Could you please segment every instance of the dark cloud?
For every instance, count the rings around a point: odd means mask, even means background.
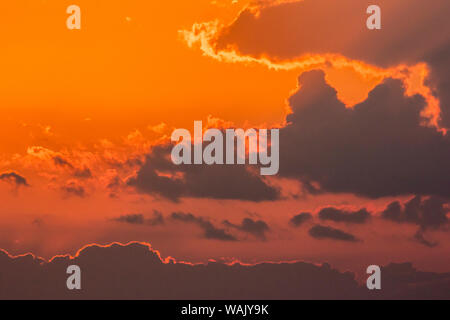
[[[299,79],[299,89],[288,99],[293,112],[286,117],[287,126],[280,130],[280,177],[299,179],[310,193],[351,193],[362,197],[377,198],[416,194],[450,197],[450,146],[450,135],[444,135],[432,127],[424,126],[421,113],[426,104],[424,98],[418,95],[407,97],[401,80],[387,79],[370,92],[366,100],[350,109],[338,100],[336,90],[326,84],[323,71],[312,71],[303,74]],[[139,192],[157,195],[176,201],[183,197],[260,201],[281,199],[279,190],[267,184],[265,179],[242,166],[175,166],[170,159],[170,146],[154,148],[135,178],[129,179],[128,184],[135,187]]]
[[[332,227],[317,225],[313,227],[309,230],[309,232],[310,236],[316,239],[328,239],[346,241],[351,242],[355,242],[360,241],[353,235]]]
[[[172,163],[170,156],[171,150],[171,146],[159,146],[152,149],[152,151],[146,158],[145,162],[138,172],[136,176],[128,181],[128,185],[135,187],[138,191],[143,193],[161,196],[176,202],[181,198],[186,197],[252,201],[256,202],[265,201],[276,200],[280,198],[280,191],[276,188],[268,185],[260,175],[251,173],[246,166],[240,165],[229,166],[219,165],[187,165],[177,166]]]
[[[418,225],[422,230],[433,229],[438,229],[443,226],[448,224],[449,222],[447,215],[450,210],[447,206],[448,201],[437,197],[430,197],[425,199],[421,196],[417,196],[403,205],[397,201],[393,202],[383,211],[381,215],[384,219],[399,223],[409,223]]]
[[[290,220],[290,224],[295,227],[299,227],[301,226],[312,219],[312,214],[310,213],[301,213],[295,216]]]
[[[450,273],[444,274],[421,272],[414,269],[411,264],[394,264],[382,268],[382,290],[378,292],[370,292],[365,288],[365,284],[360,286],[352,273],[338,271],[327,264],[319,265],[301,262],[291,263],[268,263],[251,265],[212,263],[195,265],[177,262],[163,262],[158,253],[145,244],[133,243],[125,246],[117,244],[104,247],[90,246],[82,249],[76,257],[72,258],[65,256],[55,258],[48,262],[30,255],[13,258],[0,249],[0,276],[2,285],[0,289],[0,299],[102,299],[205,300],[264,300],[333,299],[449,299]],[[82,290],[77,292],[67,291],[66,284],[67,276],[66,271],[69,265],[78,265],[81,269],[81,280]]]
[[[448,201],[437,197],[424,198],[420,196],[416,196],[416,197],[407,202],[403,206],[399,201],[391,202],[381,214],[383,219],[392,221],[396,223],[406,223],[418,225],[419,229],[412,238],[419,243],[427,247],[432,248],[436,247],[439,243],[425,239],[425,233],[429,230],[437,230],[449,225],[449,219],[447,215],[450,210],[448,207]]]
[[[361,60],[384,67],[388,67],[400,64],[417,62],[429,53],[435,52],[447,44],[450,25],[447,16],[450,6],[447,0],[437,0],[432,3],[425,3],[421,0],[397,0],[395,4],[388,0],[378,0],[376,4],[380,6],[382,13],[382,30],[373,31],[366,28],[366,10],[371,3],[367,1],[353,0],[340,0],[338,4],[333,0],[305,0],[291,3],[282,3],[259,10],[257,14],[250,9],[242,11],[238,19],[222,31],[217,40],[216,47],[222,49],[233,47],[243,54],[255,56],[267,55],[276,59],[292,59],[308,54],[319,54],[332,53],[341,54],[352,59]],[[273,21],[284,21],[275,25]],[[403,14],[408,7],[408,15]],[[407,36],[414,33],[413,38]]]
[[[450,44],[448,40],[450,32],[450,21],[447,16],[450,11],[450,2],[446,0],[437,0],[430,2],[419,0],[379,0],[375,3],[382,9],[382,29],[374,31],[366,29],[366,8],[373,3],[357,0],[305,0],[292,3],[282,3],[256,11],[251,9],[243,10],[235,21],[221,32],[213,46],[220,50],[234,49],[242,54],[257,57],[269,57],[276,61],[293,59],[310,54],[339,54],[349,58],[363,61],[381,67],[391,67],[399,65],[408,65],[426,62],[431,70],[428,82],[441,102],[443,125],[448,127],[450,123],[450,99],[448,73],[450,69]]]
[[[422,230],[418,230],[414,236],[414,239],[419,243],[427,247],[432,248],[439,246],[437,242],[430,241],[425,238],[424,233]]]
[[[424,60],[429,64],[431,71],[427,83],[433,90],[434,96],[440,100],[441,111],[442,125],[446,127],[450,127],[450,81],[448,76],[450,69],[450,44],[448,41],[446,45],[428,55],[426,55]]]
[[[146,219],[146,223],[149,225],[154,226],[163,225],[165,222],[164,217],[161,212],[155,210],[153,214],[152,218],[150,218]]]
[[[446,273],[442,274],[429,272],[422,272],[415,269],[411,263],[400,263],[398,264],[390,264],[381,268],[382,280],[382,290],[379,292],[373,292],[370,296],[371,298],[390,299],[398,299],[415,300],[419,299],[426,300],[448,300],[450,293],[450,273]]]
[[[12,183],[17,186],[29,186],[29,185],[26,179],[22,176],[14,172],[8,172],[6,173],[0,174],[0,181],[4,181]]]
[[[248,218],[244,218],[246,219],[243,219],[240,225],[234,224],[226,220],[222,223],[227,226],[238,230],[242,232],[250,234],[262,240],[266,240],[266,234],[270,229],[268,225],[264,221],[260,220],[255,221],[255,220]]]
[[[144,224],[144,216],[141,214],[129,214],[127,215],[123,215],[119,217],[114,219],[114,221],[126,223],[131,224],[141,225]]]
[[[70,181],[72,182],[69,182],[65,185],[61,187],[61,190],[64,192],[68,195],[73,195],[78,197],[83,198],[87,195],[86,192],[85,188],[81,185],[74,181]]]
[[[401,81],[388,79],[374,89],[365,101],[348,110],[337,98],[336,91],[327,84],[322,71],[311,71],[302,75],[299,79],[300,88],[289,100],[293,113],[287,116],[288,125],[280,130],[280,176],[296,178],[306,184],[310,192],[352,193],[357,195],[374,198],[415,194],[434,195],[450,197],[450,136],[446,136],[432,128],[421,125],[421,111],[424,106],[424,99],[420,96],[405,97]]]
[[[165,223],[164,216],[160,212],[155,210],[152,217],[151,218],[147,218],[142,214],[133,214],[123,215],[117,218],[113,219],[114,221],[137,225],[144,225],[157,226],[162,225]]]
[[[63,167],[67,167],[72,169],[74,168],[72,164],[67,160],[60,156],[54,156],[52,159],[55,165]]]
[[[107,188],[114,190],[116,190],[123,185],[123,183],[122,179],[118,176],[114,176],[109,182],[107,186]]]
[[[173,220],[180,221],[186,223],[190,223],[194,224],[198,226],[203,230],[204,234],[203,236],[207,239],[210,239],[224,241],[236,241],[237,239],[233,236],[227,233],[225,230],[217,228],[209,221],[201,217],[197,217],[192,214],[188,213],[172,213],[171,217]]]
[[[366,222],[370,219],[371,215],[366,209],[362,209],[357,211],[349,211],[338,209],[339,208],[328,207],[320,210],[318,215],[320,220],[327,220],[337,222],[342,222],[358,224],[362,224]]]
[[[86,167],[82,169],[76,169],[74,173],[74,176],[81,179],[88,179],[93,177],[91,170],[88,168]]]
[[[82,179],[88,179],[93,177],[92,173],[90,169],[86,167],[82,168],[76,168],[74,165],[64,158],[60,156],[54,156],[52,159],[55,165],[58,166],[62,167],[66,167],[74,171],[73,172],[74,177]]]

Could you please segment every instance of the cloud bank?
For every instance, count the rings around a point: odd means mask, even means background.
[[[302,262],[288,263],[268,263],[253,265],[211,263],[195,265],[176,262],[172,259],[162,260],[158,252],[151,249],[149,245],[141,243],[131,243],[127,245],[113,244],[105,247],[94,245],[85,247],[74,257],[65,256],[55,257],[49,262],[30,255],[13,257],[0,250],[0,265],[2,285],[0,291],[0,299],[173,299],[177,300],[188,299],[258,300],[277,299],[433,299],[449,299],[450,274],[443,274],[420,272],[414,269],[411,264],[393,264],[382,268],[383,282],[383,290],[376,293],[370,292],[363,286],[359,285],[352,273],[335,270],[329,264],[317,265]],[[82,291],[69,291],[66,287],[67,274],[66,270],[69,265],[78,265],[82,272],[81,281]]]

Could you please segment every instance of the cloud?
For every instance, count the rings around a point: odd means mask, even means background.
[[[208,239],[224,241],[236,241],[237,239],[233,236],[227,233],[225,230],[217,228],[210,222],[201,217],[197,217],[189,213],[172,213],[171,217],[173,220],[180,221],[186,223],[190,223],[194,224],[198,226],[203,230],[204,234],[203,233],[204,238]]]
[[[72,169],[74,168],[72,164],[67,160],[60,156],[54,156],[52,159],[54,163],[56,166],[67,167]]]
[[[369,3],[357,0],[342,0],[338,2],[331,0],[305,0],[268,6],[250,6],[241,12],[237,18],[230,25],[223,27],[205,24],[196,24],[191,32],[185,31],[184,36],[190,46],[199,41],[205,54],[222,59],[232,56],[234,61],[258,61],[273,67],[298,67],[310,60],[322,63],[338,59],[335,55],[386,69],[400,67],[418,65],[425,62],[430,72],[427,78],[427,86],[440,101],[442,125],[448,127],[450,123],[450,102],[449,83],[447,71],[450,67],[450,46],[448,39],[450,24],[447,15],[450,9],[450,3],[445,0],[437,0],[427,4],[421,0],[398,0],[394,2],[387,0],[376,1],[382,11],[382,29],[374,31],[366,29],[366,10]],[[283,21],[283,23],[274,23],[274,21]]]
[[[147,155],[145,162],[138,171],[136,176],[128,180],[128,185],[135,187],[138,191],[142,193],[160,196],[176,202],[185,197],[218,199],[229,200],[240,200],[257,202],[275,200],[280,199],[280,191],[276,188],[268,185],[262,177],[249,171],[247,167],[239,165],[231,166],[186,165],[182,166],[177,166],[173,164],[170,158],[171,148],[170,144],[153,148],[150,154]]]
[[[75,181],[70,181],[65,184],[67,185],[62,186],[61,189],[64,192],[68,195],[73,195],[78,197],[83,198],[87,195],[86,192],[85,188],[77,182]]]
[[[387,207],[381,214],[381,218],[397,223],[406,223],[418,225],[419,227],[413,238],[417,242],[427,247],[432,248],[439,246],[437,242],[427,240],[425,237],[425,233],[429,230],[437,230],[443,228],[449,224],[449,219],[447,215],[450,210],[448,207],[448,201],[437,197],[430,197],[425,199],[421,196],[417,196],[412,199],[403,205],[398,201],[390,203]]]
[[[288,60],[307,54],[337,53],[353,59],[360,60],[384,67],[409,62],[414,62],[423,57],[425,52],[433,52],[447,43],[446,35],[438,31],[449,30],[450,24],[446,18],[446,12],[441,12],[445,8],[450,9],[450,5],[444,0],[437,0],[431,4],[426,4],[419,0],[398,0],[394,6],[390,0],[380,0],[376,3],[382,8],[382,30],[373,31],[366,28],[366,11],[369,3],[357,0],[342,0],[337,3],[333,0],[305,0],[289,3],[282,3],[257,10],[251,7],[242,11],[234,22],[218,32],[215,44],[217,50],[234,48],[244,55],[261,56],[265,54],[272,58]],[[413,39],[404,36],[413,33],[417,36]],[[406,8],[409,16],[403,15]],[[273,25],[273,21],[284,21]],[[410,23],[412,18],[416,23]]]
[[[450,127],[450,91],[447,89],[450,88],[450,81],[448,75],[448,70],[450,70],[450,45],[448,42],[446,45],[425,56],[425,60],[429,65],[431,69],[430,75],[427,81],[427,85],[433,88],[434,95],[440,100],[441,111],[442,125],[446,127]]]
[[[422,272],[415,269],[411,263],[393,263],[381,268],[382,278],[382,292],[373,293],[372,298],[389,299],[399,299],[400,295],[404,299],[408,300],[412,299],[415,300],[419,299],[424,300],[448,300],[449,298],[443,298],[450,295],[450,273],[443,273],[443,274],[428,272]]]
[[[448,201],[437,197],[424,198],[420,196],[417,196],[412,199],[403,205],[397,201],[390,203],[385,210],[381,213],[382,218],[398,223],[409,223],[418,225],[422,230],[433,229],[438,229],[443,226],[448,224],[449,222],[447,215],[450,210],[446,205],[449,203]]]
[[[22,176],[17,173],[13,172],[8,172],[6,173],[0,174],[0,181],[5,181],[13,184],[17,186],[24,186],[28,187],[29,185],[26,179]]]
[[[119,217],[114,219],[114,221],[126,223],[131,224],[141,225],[144,224],[144,216],[141,214],[129,214],[127,215],[123,215]]]
[[[450,136],[442,134],[434,128],[422,125],[421,112],[424,106],[424,99],[420,96],[406,97],[404,88],[399,80],[388,79],[372,90],[365,101],[350,109],[338,100],[335,90],[326,83],[323,71],[311,71],[299,77],[299,89],[290,97],[289,102],[293,112],[286,117],[288,125],[280,131],[280,176],[294,178],[302,181],[311,193],[349,193],[371,198],[417,194],[450,197],[450,165]]]
[[[427,103],[421,95],[407,96],[403,83],[399,80],[387,79],[372,90],[366,100],[349,110],[338,98],[336,90],[326,83],[324,72],[316,70],[304,73],[299,78],[299,88],[288,100],[293,112],[286,117],[287,125],[280,130],[280,169],[279,176],[299,180],[310,193],[349,193],[373,199],[417,194],[450,197],[450,166],[450,135],[446,135],[432,127],[423,125],[422,111]],[[280,191],[260,176],[254,174],[244,166],[175,166],[170,159],[170,146],[160,146],[153,149],[135,177],[127,182],[140,192],[164,197],[173,201],[186,197],[253,201],[255,202],[280,200]]]
[[[74,173],[74,176],[77,178],[84,179],[88,179],[93,177],[91,170],[88,168],[86,167],[82,169],[76,169]]]
[[[70,162],[66,159],[59,155],[52,157],[53,162],[56,166],[70,168],[73,172],[73,176],[77,178],[84,179],[88,179],[93,177],[91,170],[87,167],[81,168],[77,168]]]
[[[422,230],[418,230],[414,236],[414,239],[419,243],[429,248],[433,248],[438,246],[438,244],[437,242],[433,242],[426,239]]]
[[[446,135],[432,127],[423,125],[422,111],[425,106],[425,100],[421,95],[407,96],[401,80],[387,79],[372,90],[366,100],[349,110],[337,97],[336,90],[326,83],[324,72],[316,70],[304,73],[299,78],[299,88],[288,100],[293,112],[286,117],[287,125],[280,130],[280,177],[298,180],[311,194],[336,193],[349,193],[373,199],[412,195],[429,195],[450,197],[450,165],[450,135]],[[280,190],[268,184],[265,178],[253,173],[245,166],[175,166],[170,159],[170,145],[154,147],[135,176],[129,179],[127,183],[139,192],[169,199],[176,202],[185,197],[251,201],[256,202],[281,200]],[[346,219],[352,221],[353,217],[338,217],[333,219]],[[365,213],[361,212],[357,214],[362,217]]]
[[[299,227],[301,226],[312,219],[312,217],[311,213],[301,213],[295,216],[290,220],[290,224],[295,227]]]
[[[318,214],[319,219],[326,221],[342,222],[358,224],[362,224],[366,222],[370,219],[371,215],[366,209],[362,209],[357,211],[348,211],[330,207],[322,209]]]
[[[171,259],[163,260],[158,252],[152,249],[147,243],[133,243],[122,245],[117,243],[106,246],[90,245],[80,250],[75,257],[65,256],[56,257],[48,261],[29,255],[14,257],[0,250],[0,270],[2,270],[2,290],[0,290],[0,299],[102,299],[189,300],[251,300],[355,299],[449,299],[450,273],[432,273],[416,271],[411,264],[392,264],[382,268],[383,290],[376,292],[369,292],[364,284],[360,286],[352,273],[338,271],[327,264],[319,265],[301,262],[283,263],[268,263],[252,265],[215,263],[199,264],[182,263]],[[74,292],[66,289],[67,271],[68,265],[78,265],[81,270],[82,291]]]
[[[113,219],[114,221],[136,225],[144,225],[157,226],[162,225],[165,223],[164,218],[164,216],[159,212],[155,210],[152,217],[151,218],[147,218],[142,214],[131,214],[123,215],[117,218]]]
[[[223,222],[225,226],[233,228],[242,232],[250,234],[262,240],[266,240],[266,234],[270,229],[268,225],[264,221],[260,220],[256,221],[252,219],[248,218],[244,218],[246,219],[243,219],[240,225],[234,224],[226,220]]]
[[[332,227],[317,225],[313,227],[309,230],[309,232],[310,236],[316,239],[328,239],[346,241],[351,242],[355,242],[360,241],[353,235]]]
[[[153,213],[153,217],[148,219],[146,219],[146,224],[153,226],[163,225],[165,223],[164,216],[160,212],[155,210]]]

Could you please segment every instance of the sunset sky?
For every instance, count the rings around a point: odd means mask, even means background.
[[[449,0],[397,0],[393,1],[329,0],[268,0],[264,1],[220,0],[123,1],[117,0],[16,0],[0,4],[0,111],[0,248],[12,255],[30,253],[46,259],[65,254],[73,255],[85,245],[137,241],[151,244],[165,258],[198,263],[212,259],[247,263],[299,261],[329,263],[340,270],[363,274],[369,264],[384,265],[395,262],[410,262],[423,271],[450,272],[449,212],[450,208],[450,139],[445,130],[450,127],[450,102],[448,82],[450,43]],[[192,131],[195,120],[202,120],[205,127],[224,128],[281,128],[279,176],[261,177],[244,166],[223,168],[177,169],[167,162],[171,132],[178,127]],[[371,31],[366,29],[366,7],[373,2],[379,4],[383,13],[383,30]],[[67,7],[77,3],[82,14],[82,30],[66,29]],[[178,184],[177,172],[183,174],[180,191],[174,191]]]

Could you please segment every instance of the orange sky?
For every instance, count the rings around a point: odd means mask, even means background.
[[[194,22],[216,20],[229,24],[246,3],[241,1],[235,4],[230,1],[220,1],[216,5],[204,0],[187,3],[183,1],[160,2],[114,1],[76,1],[82,10],[82,31],[70,31],[65,26],[66,8],[71,1],[13,1],[2,5],[1,22],[9,27],[0,30],[2,57],[0,64],[2,75],[0,82],[0,104],[7,117],[2,117],[0,140],[3,152],[22,154],[29,144],[44,144],[53,148],[81,143],[86,144],[102,138],[117,139],[137,129],[145,133],[147,126],[165,122],[172,126],[190,126],[194,119],[205,119],[208,114],[240,124],[246,122],[254,125],[281,122],[285,113],[285,100],[296,85],[297,70],[276,72],[259,65],[220,63],[202,55],[198,49],[190,49],[179,34],[180,30],[190,29]],[[375,83],[372,79],[364,80],[349,68],[345,70],[332,70],[329,75],[330,80],[341,85],[341,96],[352,104],[362,100]],[[60,138],[47,139],[44,134],[46,129]],[[30,133],[32,126],[40,127],[43,134]]]

